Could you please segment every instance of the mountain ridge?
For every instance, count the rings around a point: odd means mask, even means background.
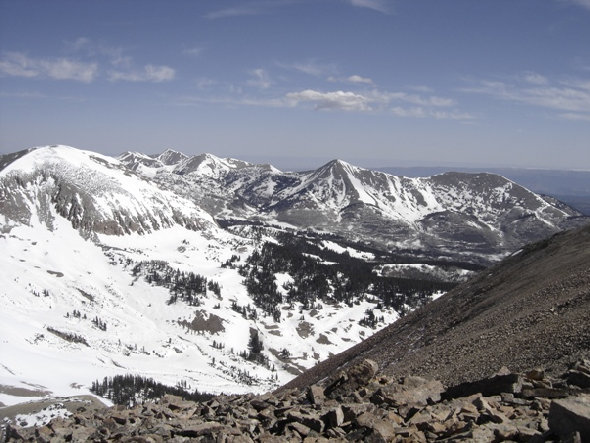
[[[302,172],[281,172],[275,168],[245,163],[233,168],[223,166],[203,172],[196,170],[181,176],[173,170],[162,170],[156,174],[148,173],[162,186],[182,194],[208,210],[216,219],[242,219],[286,223],[296,228],[332,232],[351,240],[389,249],[424,251],[428,254],[443,254],[452,259],[461,256],[488,264],[526,243],[566,228],[580,225],[582,214],[555,199],[536,194],[507,178],[492,174],[445,173],[429,177],[416,178],[390,175],[357,167],[336,158],[314,170]],[[191,193],[190,188],[198,188],[201,194]],[[197,161],[198,155],[186,161]]]

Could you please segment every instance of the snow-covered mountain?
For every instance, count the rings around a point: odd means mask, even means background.
[[[295,277],[284,271],[271,276],[278,299],[273,316],[265,312],[243,281],[248,271],[250,284],[256,283],[256,265],[245,265],[246,260],[267,242],[275,244],[282,229],[241,226],[230,232],[220,228],[211,215],[199,208],[194,202],[161,187],[155,181],[132,170],[116,159],[64,146],[48,146],[1,157],[0,184],[0,304],[0,385],[20,388],[0,391],[0,402],[7,405],[23,400],[9,392],[24,392],[32,398],[49,391],[57,395],[86,393],[91,382],[108,375],[132,373],[150,377],[168,384],[185,383],[187,387],[207,392],[228,393],[266,390],[285,382],[302,370],[359,341],[399,316],[393,308],[377,308],[379,301],[368,294],[351,295],[346,303],[328,298],[302,302],[287,294],[296,292]],[[333,255],[346,251],[345,258],[358,252],[324,240],[321,248]],[[248,357],[250,339],[254,333],[264,346],[257,358]],[[361,323],[369,310],[376,317],[372,325]],[[179,159],[178,165],[185,165],[187,159]],[[317,258],[307,258],[307,263],[315,263]]]
[[[297,173],[280,171],[268,165],[255,165],[205,154],[181,162],[172,169],[160,169],[146,173],[162,186],[193,201],[218,219],[260,220],[269,223],[282,223],[298,229],[312,229],[339,235],[346,239],[367,244],[388,251],[409,249],[419,253],[481,263],[490,263],[525,244],[566,228],[577,226],[583,223],[580,213],[553,198],[537,194],[501,176],[486,173],[472,174],[450,172],[430,177],[413,178],[401,177],[359,168],[340,160],[334,160],[314,171]]]
[[[297,173],[206,154],[190,157],[172,150],[153,156],[128,151],[117,159],[64,146],[48,146],[0,156],[0,339],[0,384],[28,390],[0,392],[0,403],[11,404],[20,399],[6,392],[50,391],[59,395],[85,393],[91,382],[108,375],[132,373],[147,376],[168,384],[184,383],[191,388],[214,393],[264,391],[285,382],[311,365],[356,343],[449,286],[436,280],[452,280],[474,268],[463,262],[487,262],[539,237],[582,221],[578,213],[560,202],[535,194],[502,177],[486,174],[449,174],[413,179],[369,171],[335,160],[314,171]],[[263,349],[252,354],[252,336],[263,343]]]

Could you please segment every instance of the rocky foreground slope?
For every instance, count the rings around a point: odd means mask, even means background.
[[[386,375],[401,376],[408,374],[436,377],[448,385],[479,379],[504,366],[520,372],[536,366],[542,366],[552,373],[561,373],[580,351],[590,353],[590,225],[582,228],[555,235],[550,238],[524,248],[499,264],[482,272],[476,277],[422,308],[413,312],[354,347],[321,363],[289,383],[286,387],[304,387],[328,376],[343,366],[364,358],[374,359]]]
[[[232,442],[331,441],[408,442],[447,441],[588,441],[590,435],[590,360],[580,360],[560,379],[547,378],[542,369],[535,369],[521,375],[504,371],[490,378],[445,389],[440,382],[411,375],[397,380],[377,374],[377,364],[370,360],[363,360],[346,371],[338,373],[322,385],[313,385],[306,389],[295,389],[259,396],[218,397],[204,403],[184,401],[180,397],[167,396],[154,403],[147,403],[128,409],[122,407],[100,410],[88,410],[82,407],[68,419],[59,418],[42,427],[24,429],[8,426],[5,441],[124,441],[147,442],[173,441]]]

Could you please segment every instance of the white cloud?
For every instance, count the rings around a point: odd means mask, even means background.
[[[19,52],[8,52],[0,61],[0,73],[11,76],[30,78],[37,77],[41,78],[46,77],[58,80],[72,80],[87,83],[92,82],[96,76],[98,71],[98,65],[94,63],[83,62],[66,58],[42,58],[36,59]]]
[[[424,118],[428,116],[426,112],[423,108],[419,107],[405,108],[397,106],[391,109],[394,115],[401,117]]]
[[[411,94],[404,92],[395,92],[387,94],[387,95],[390,100],[395,101],[400,101],[416,105],[422,106],[445,107],[449,107],[455,105],[455,100],[448,98],[431,95],[426,97],[416,94]]]
[[[301,103],[313,103],[316,110],[333,110],[356,111],[367,111],[371,110],[369,104],[370,100],[365,96],[353,92],[343,91],[322,92],[314,90],[309,89],[298,92],[293,92],[286,94],[287,101],[291,106],[295,106]]]
[[[88,63],[75,61],[63,58],[52,60],[44,60],[39,63],[49,77],[60,80],[73,80],[88,83],[92,82],[97,72],[98,67],[96,63]]]
[[[219,19],[243,16],[253,16],[271,13],[274,10],[281,7],[288,6],[301,0],[254,0],[252,1],[242,0],[238,6],[224,8],[212,11],[204,15],[205,18],[210,19]],[[217,4],[222,2],[213,2]]]
[[[383,0],[349,0],[349,3],[354,6],[359,7],[371,9],[385,14],[389,14],[390,10],[387,1]]]
[[[347,80],[352,83],[369,84],[373,84],[373,81],[369,78],[364,77],[357,75],[350,75]]]
[[[537,73],[531,72],[524,74],[524,81],[531,84],[538,85],[544,85],[548,83],[548,79],[545,77]]]
[[[173,80],[175,77],[175,70],[172,68],[164,65],[158,66],[149,64],[144,66],[143,70],[123,71],[109,71],[109,80],[112,81],[148,82],[158,83]]]
[[[314,60],[310,60],[305,62],[287,63],[277,63],[278,66],[284,69],[293,70],[309,75],[316,77],[322,77],[335,74],[337,71],[336,65],[329,63],[321,63]]]
[[[36,67],[36,63],[23,54],[19,53],[6,53],[4,57],[0,61],[0,72],[9,76],[25,77],[28,78],[40,76],[40,70]]]
[[[374,84],[372,80],[372,79],[358,75],[351,75],[350,77],[344,78],[343,78],[331,76],[326,79],[331,82],[338,82],[356,84],[361,84],[372,85]]]
[[[266,89],[270,87],[272,83],[268,74],[263,68],[259,68],[254,70],[250,71],[250,75],[253,77],[247,82],[248,85],[256,87],[262,89]]]
[[[556,111],[579,112],[590,113],[590,90],[588,86],[590,82],[586,81],[575,81],[551,82],[547,79],[546,83],[538,84],[527,82],[514,82],[510,83],[495,81],[480,81],[478,85],[471,87],[460,89],[464,92],[483,94],[489,95],[496,98],[551,109]]]

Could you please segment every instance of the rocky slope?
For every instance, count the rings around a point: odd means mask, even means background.
[[[363,358],[370,358],[376,360],[385,374],[395,376],[407,374],[436,377],[449,385],[481,378],[505,365],[518,372],[539,365],[543,366],[550,372],[560,372],[580,352],[590,352],[590,238],[590,225],[566,232],[526,247],[435,301],[415,311],[356,346],[323,362],[289,383],[288,387],[306,386],[328,376],[341,367]]]
[[[490,442],[511,441],[588,441],[590,434],[590,361],[581,360],[559,379],[547,378],[540,367],[522,374],[504,372],[475,383],[446,388],[438,381],[409,375],[397,380],[378,374],[376,362],[365,359],[345,371],[336,374],[323,385],[313,385],[306,389],[295,389],[259,396],[216,397],[206,402],[196,403],[172,396],[126,408],[97,409],[83,405],[67,418],[58,418],[43,426],[34,427],[8,426],[5,432],[5,441],[131,441],[154,442],[168,441],[267,442],[345,442],[354,441],[379,442],[482,441]],[[26,419],[21,419],[21,425],[27,426]]]

